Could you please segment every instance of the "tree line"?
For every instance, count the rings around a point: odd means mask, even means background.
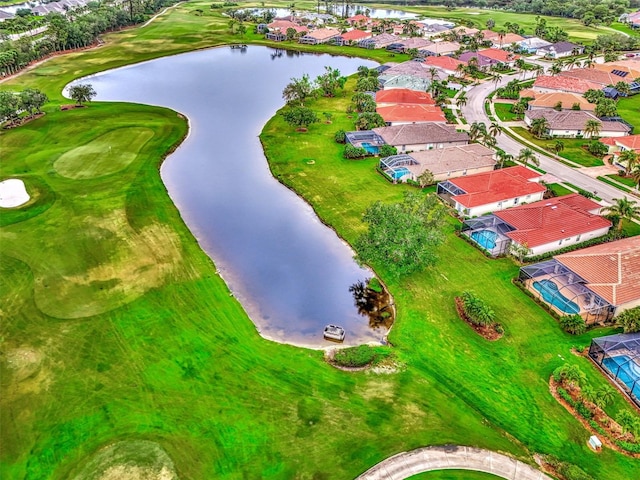
[[[34,61],[56,52],[85,47],[96,43],[100,34],[143,22],[150,15],[164,7],[177,3],[177,0],[128,0],[116,6],[104,3],[92,2],[85,7],[63,15],[59,13],[51,13],[45,16],[43,26],[47,26],[47,31],[39,37],[24,37],[14,41],[6,40],[0,43],[0,77],[10,75],[18,71]]]

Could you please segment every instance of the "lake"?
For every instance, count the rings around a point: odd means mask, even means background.
[[[185,221],[263,336],[282,342],[315,347],[331,345],[322,338],[323,327],[329,323],[343,326],[346,331],[345,345],[381,341],[387,330],[369,328],[367,318],[358,314],[349,286],[372,275],[370,271],[361,268],[352,260],[353,252],[333,231],[321,223],[310,206],[271,175],[258,137],[264,125],[283,104],[282,91],[291,78],[308,74],[312,79],[324,72],[325,65],[338,68],[344,75],[354,73],[359,65],[376,66],[370,61],[325,55],[304,54],[250,45],[245,49],[218,48],[167,57],[98,74],[80,81],[91,83],[98,94],[97,100],[124,101],[165,106],[182,113],[190,119],[190,134],[181,146],[167,158],[161,169],[162,179]],[[292,142],[305,136],[291,129]],[[215,321],[215,312],[211,312],[211,321]]]

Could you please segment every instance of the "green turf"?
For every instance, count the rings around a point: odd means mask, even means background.
[[[617,104],[618,113],[621,117],[634,126],[634,133],[640,133],[640,94],[635,95],[620,99]]]
[[[604,165],[603,161],[599,158],[592,155],[581,147],[589,142],[589,140],[568,138],[559,138],[564,144],[564,149],[558,155],[564,158],[585,167],[601,166]],[[557,139],[549,139],[545,140],[534,137],[526,128],[520,127],[511,127],[514,132],[536,145],[547,152],[555,153],[551,150]]]
[[[613,181],[607,177],[605,176],[598,176],[597,179],[618,189],[624,192],[629,193],[631,192],[631,189],[625,187],[625,186],[621,185],[618,183]]]
[[[638,182],[634,180],[635,179],[629,177],[625,177],[615,174],[610,174],[605,176],[609,178],[625,185],[629,187],[633,188],[638,186]]]
[[[547,184],[547,187],[551,190],[558,196],[569,195],[567,194],[575,193],[574,191],[569,189],[565,187],[561,184],[559,183],[553,183],[551,184]]]
[[[435,470],[437,471],[427,472],[412,476],[407,480],[494,480],[502,478],[494,475],[482,472],[463,470]]]
[[[499,103],[495,102],[494,106],[496,114],[501,121],[517,121],[522,120],[522,116],[520,116],[511,112],[512,104],[506,103]]]
[[[150,441],[170,457],[180,478],[352,478],[392,454],[427,445],[453,443],[508,452],[530,462],[532,452],[550,453],[579,465],[597,478],[631,479],[638,462],[606,449],[596,457],[584,446],[588,432],[551,397],[546,384],[552,370],[565,361],[579,364],[596,388],[606,382],[588,360],[571,354],[572,346],[587,346],[591,336],[613,332],[610,328],[574,338],[562,332],[555,321],[510,282],[519,269],[508,259],[492,261],[453,234],[456,223],[451,219],[436,267],[389,284],[399,312],[391,337],[399,368],[397,374],[346,373],[324,364],[320,353],[263,341],[173,207],[158,174],[159,161],[186,133],[186,121],[174,112],[156,107],[111,103],[65,112],[48,105],[46,116],[0,135],[0,176],[19,176],[44,193],[34,215],[23,209],[12,211],[0,234],[0,333],[2,353],[0,360],[0,478],[67,478],[86,475],[99,463],[105,447],[127,441],[121,455],[141,467],[147,464],[135,442]],[[277,116],[268,122],[262,137],[274,171],[284,183],[294,187],[343,238],[352,241],[362,229],[361,214],[373,200],[397,200],[408,187],[391,185],[374,171],[376,160],[343,161],[340,146],[330,141],[336,129],[352,126],[341,99],[316,101],[312,108],[334,113],[333,125],[314,124],[306,134],[295,133]],[[227,41],[226,20],[211,13],[197,18],[192,12],[206,3],[188,3],[146,28],[107,35],[107,47],[57,58],[9,82],[9,88],[36,86],[60,102],[59,90],[69,79],[125,63]],[[120,128],[134,129],[143,126],[154,132],[129,163],[116,174],[77,179],[59,175],[55,160]],[[454,310],[453,297],[470,286],[490,302],[507,332],[500,341],[489,343],[469,332]],[[627,405],[619,395],[608,410],[613,416]],[[305,145],[290,142],[305,134]],[[118,143],[118,152],[126,153],[128,146]],[[386,280],[383,265],[375,267]],[[316,158],[314,165],[299,159]]]

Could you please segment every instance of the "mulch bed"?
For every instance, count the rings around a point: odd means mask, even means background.
[[[18,127],[26,124],[33,120],[34,120],[41,117],[45,115],[45,114],[46,113],[43,112],[36,114],[33,116],[22,117],[20,118],[16,121],[11,123],[4,126],[2,127],[5,129],[17,128]]]
[[[460,297],[455,297],[455,303],[457,312],[460,318],[466,322],[473,330],[487,340],[491,341],[495,341],[501,338],[504,334],[496,332],[493,325],[487,326],[482,326],[474,324],[468,317],[464,311],[463,302]]]
[[[577,413],[574,408],[570,405],[558,394],[557,390],[561,385],[557,384],[551,376],[549,382],[549,390],[553,397],[568,411],[572,414],[574,418],[578,421],[590,432],[598,437],[604,446],[633,458],[640,458],[640,454],[634,454],[623,449],[616,444],[614,440],[632,441],[634,437],[630,434],[626,434],[622,433],[622,428],[614,421],[601,409],[592,403],[583,401],[588,408],[594,413],[593,419],[608,435],[603,435],[592,427],[588,420]],[[563,387],[574,401],[579,401],[579,391]]]

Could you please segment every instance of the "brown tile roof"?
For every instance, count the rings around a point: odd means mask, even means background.
[[[489,30],[482,30],[482,33],[484,40],[493,40],[498,38],[499,34],[499,33]]]
[[[537,77],[533,84],[533,88],[542,88],[583,94],[590,89],[600,90],[603,86],[601,84],[581,79],[563,76],[552,76],[542,75]]]
[[[388,123],[402,122],[413,123],[438,122],[446,123],[446,119],[445,115],[439,107],[435,105],[415,104],[395,104],[397,105],[383,106],[376,108],[377,113]]]
[[[610,227],[612,222],[600,216],[592,214],[589,210],[599,209],[599,205],[577,194],[571,194],[566,196],[544,200],[499,211],[493,213],[516,229],[505,234],[517,243],[532,248],[551,243],[558,242],[563,239]],[[583,200],[575,199],[580,196]]]
[[[479,144],[475,143],[466,145],[452,146],[417,152],[408,154],[417,161],[421,165],[415,166],[406,166],[415,174],[420,174],[426,170],[430,171],[435,175],[485,167],[493,167],[496,162],[493,157],[496,152]]]
[[[385,127],[375,128],[372,130],[382,137],[387,144],[395,146],[404,145],[432,144],[469,141],[467,132],[457,132],[454,126],[438,123],[422,123],[420,124],[409,124]]]
[[[521,166],[516,166],[489,172],[476,174],[450,180],[450,182],[462,189],[467,193],[451,197],[465,207],[470,208],[489,204],[546,191],[546,187],[532,180],[540,177],[541,174]]]
[[[593,68],[576,68],[560,72],[559,75],[561,76],[580,79],[600,84],[602,87],[622,81],[626,83],[632,83],[634,79],[628,75],[624,77],[619,76],[609,72]]]
[[[580,104],[580,109],[586,111],[593,111],[596,105],[590,103],[581,95],[575,93],[565,92],[552,92],[546,93],[536,92],[532,90],[524,90],[519,94],[523,97],[534,97],[534,100],[529,101],[529,105],[532,107],[545,108],[553,108],[560,102],[564,109],[570,109],[576,103]]]
[[[511,33],[507,33],[501,38],[497,36],[491,39],[493,43],[498,43],[504,46],[508,46],[514,43],[518,43],[526,39],[518,34]]]
[[[378,105],[385,104],[414,104],[435,105],[435,102],[429,93],[406,89],[399,88],[399,89],[380,90],[376,92],[375,100]]]
[[[563,110],[558,112],[552,109],[542,109],[538,110],[527,110],[525,116],[530,119],[545,118],[548,122],[550,130],[584,130],[587,121],[595,120],[601,123],[601,132],[629,132],[629,127],[621,122],[613,121],[603,121],[591,113],[584,111]]]
[[[588,282],[587,287],[613,305],[620,305],[640,299],[640,235],[629,238],[603,244],[560,255],[553,257]]]

